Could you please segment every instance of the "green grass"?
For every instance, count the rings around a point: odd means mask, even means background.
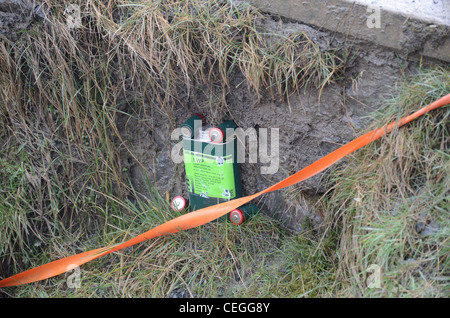
[[[82,6],[84,28],[68,31],[63,14],[67,2],[47,0],[52,7],[49,21],[37,23],[21,34],[17,43],[0,42],[0,267],[2,278],[75,253],[124,241],[174,217],[168,206],[169,198],[155,190],[153,184],[148,184],[150,197],[135,193],[121,166],[120,152],[126,150],[135,158],[116,125],[119,115],[138,116],[141,121],[152,120],[152,115],[140,110],[128,115],[126,105],[133,104],[138,108],[146,103],[172,121],[174,108],[180,106],[180,98],[192,89],[204,89],[215,98],[213,113],[230,111],[225,99],[237,73],[254,93],[267,92],[286,99],[308,87],[319,90],[343,76],[348,55],[343,48],[321,49],[305,32],[285,36],[264,32],[256,22],[265,17],[250,5],[232,6],[226,1],[136,1],[69,1]],[[81,288],[73,289],[67,285],[68,274],[24,286],[2,289],[1,294],[12,297],[168,297],[176,295],[201,297],[230,296],[236,297],[419,296],[448,296],[449,210],[449,144],[448,107],[429,114],[352,155],[331,176],[332,189],[324,198],[326,202],[324,228],[309,228],[301,235],[291,233],[280,224],[261,214],[239,228],[220,221],[170,236],[158,238],[101,258],[81,267]],[[377,127],[420,107],[449,92],[449,70],[421,70],[415,78],[408,80],[372,121]],[[374,289],[366,287],[371,264],[381,267],[381,288]]]
[[[0,225],[1,229],[0,240],[2,243],[0,246],[0,255],[9,254],[14,261],[16,249],[24,250],[28,247],[29,243],[25,236],[25,232],[29,230],[30,226],[30,222],[28,218],[28,213],[30,201],[26,194],[30,189],[30,185],[26,178],[26,171],[21,165],[14,165],[0,158],[0,165],[1,195],[2,199],[0,202]]]
[[[235,73],[242,73],[248,87],[257,93],[267,89],[284,97],[309,86],[321,88],[339,77],[345,66],[345,59],[339,57],[338,50],[322,52],[317,45],[303,33],[286,37],[266,33],[257,26],[257,20],[265,17],[250,5],[233,6],[227,1],[102,1],[48,1],[50,10],[45,21],[36,22],[22,32],[16,42],[0,41],[0,108],[2,153],[1,170],[5,196],[1,199],[3,230],[0,248],[4,276],[28,268],[27,249],[35,243],[46,247],[54,237],[83,237],[106,231],[105,226],[123,206],[108,207],[111,196],[123,202],[132,192],[121,164],[121,152],[130,152],[131,157],[136,158],[121,135],[117,122],[118,116],[139,116],[127,113],[127,105],[134,104],[138,108],[146,103],[152,105],[152,112],[160,112],[173,122],[173,108],[180,105],[179,97],[192,89],[207,89],[211,95],[220,96],[214,106],[218,112],[228,112],[224,102]],[[67,26],[64,11],[68,3],[81,5],[82,27],[71,31]],[[152,121],[152,114],[137,110],[141,121]]]
[[[445,108],[432,112],[360,150],[330,176],[334,185],[328,208],[330,227],[340,229],[339,255],[339,279],[347,282],[347,289],[343,295],[385,297],[440,297],[449,295],[449,220],[450,167],[449,108]],[[419,74],[403,83],[398,92],[376,115],[372,125],[377,127],[410,113],[449,93],[450,77],[448,70],[438,68],[429,70],[421,70]],[[381,269],[381,288],[370,288],[367,279],[370,275],[367,270],[373,264]]]
[[[151,240],[104,257],[81,266],[81,283],[79,288],[70,288],[67,281],[72,272],[37,283],[5,289],[6,294],[15,297],[172,297],[176,294],[186,297],[290,297],[319,295],[326,289],[324,278],[330,275],[331,262],[327,258],[324,251],[320,250],[315,254],[313,250],[317,247],[315,242],[288,232],[278,223],[260,214],[248,221],[242,226],[236,226],[227,221],[217,220],[198,228]],[[37,257],[36,253],[30,262],[35,265],[73,254],[79,251],[112,244],[124,241],[176,216],[170,208],[167,200],[154,191],[150,198],[146,198],[136,193],[133,201],[122,201],[111,197],[104,212],[107,216],[103,231],[89,236],[66,233],[60,236],[54,235],[51,242]],[[321,274],[315,274],[320,265]],[[77,242],[84,242],[82,247]]]

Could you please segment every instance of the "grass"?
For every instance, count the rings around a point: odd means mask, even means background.
[[[371,297],[441,297],[449,295],[449,259],[449,201],[450,185],[449,122],[450,110],[446,107],[423,117],[357,152],[346,164],[331,175],[334,185],[328,204],[330,228],[339,228],[340,236],[339,251],[339,280],[348,282],[344,295]],[[403,116],[449,93],[450,73],[446,69],[439,68],[428,70],[422,70],[414,78],[406,80],[397,93],[375,116],[373,126],[377,127]],[[372,264],[378,266],[381,274],[379,287],[371,289],[368,270]]]
[[[152,113],[145,113],[145,103],[172,120],[181,99],[195,89],[205,89],[212,96],[219,96],[214,105],[220,113],[229,111],[226,99],[235,78],[242,78],[249,89],[258,94],[269,92],[274,98],[286,98],[308,88],[319,90],[343,76],[348,56],[344,48],[322,48],[303,32],[285,36],[266,32],[256,21],[266,18],[253,7],[246,5],[235,6],[226,1],[187,0],[183,1],[69,1],[81,5],[83,27],[69,31],[63,12],[68,2],[44,0],[51,9],[46,21],[36,22],[13,43],[7,40],[0,42],[0,227],[0,274],[4,277],[65,256],[123,241],[173,217],[167,198],[148,183],[149,195],[135,193],[121,166],[121,151],[126,150],[135,158],[121,134],[117,122],[119,116],[137,116],[144,121],[152,119]],[[358,152],[331,175],[332,190],[326,196],[324,214],[327,218],[323,229],[307,228],[303,236],[292,233],[262,214],[240,227],[218,221],[199,228],[156,239],[101,258],[81,267],[81,287],[75,290],[67,285],[69,273],[42,282],[0,290],[3,295],[13,297],[124,297],[225,296],[242,297],[413,296],[448,296],[448,112],[448,108],[434,112]],[[374,120],[374,126],[382,125],[447,93],[450,86],[448,69],[422,70],[417,77],[405,83],[397,96],[387,103]],[[381,288],[367,288],[368,271],[371,264],[379,265],[382,275]],[[129,115],[126,104],[134,103],[138,111]]]
[[[287,98],[301,89],[311,86],[321,88],[342,76],[347,56],[337,49],[322,50],[305,32],[294,33],[288,37],[273,33],[268,33],[262,28],[257,26],[257,21],[263,19],[263,15],[249,4],[233,5],[228,1],[211,1],[191,0],[181,1],[160,0],[156,1],[137,2],[117,1],[117,7],[126,12],[123,20],[118,21],[104,12],[111,12],[112,8],[90,3],[96,18],[109,35],[112,43],[126,47],[135,67],[148,78],[152,79],[151,84],[156,98],[164,107],[178,97],[179,83],[183,83],[185,90],[189,91],[191,86],[206,85],[211,89],[215,86],[221,87],[223,105],[230,86],[230,79],[238,71],[243,74],[248,86],[258,93],[262,90],[269,90],[274,94]]]
[[[162,113],[173,122],[173,109],[180,106],[180,99],[194,89],[205,90],[218,98],[215,106],[219,112],[227,112],[226,98],[236,74],[242,74],[245,84],[258,95],[270,90],[274,97],[288,98],[291,94],[310,87],[321,89],[341,76],[345,67],[345,55],[337,49],[322,50],[305,32],[284,36],[266,32],[256,23],[265,17],[249,4],[236,6],[227,1],[203,1],[197,0],[175,1],[65,1],[45,0],[43,7],[49,8],[45,20],[35,21],[14,43],[3,37],[0,43],[0,133],[2,145],[0,167],[2,195],[0,199],[1,241],[0,245],[1,275],[5,277],[43,263],[101,245],[121,240],[166,220],[169,216],[168,210],[143,200],[134,202],[128,200],[135,195],[121,165],[121,151],[126,150],[135,158],[122,136],[116,122],[119,116],[139,116],[142,121],[152,120],[152,114],[141,111],[129,115],[126,105],[132,103],[138,108],[146,103],[152,105],[152,111]],[[183,288],[191,295],[214,295],[234,277],[252,275],[241,271],[247,264],[260,264],[261,260],[252,258],[252,251],[261,250],[259,239],[250,241],[242,238],[249,236],[282,244],[277,233],[284,230],[266,218],[258,218],[254,227],[235,228],[213,224],[205,228],[178,235],[176,240],[165,238],[135,250],[129,255],[125,252],[83,267],[84,278],[81,295],[94,294],[92,286],[97,286],[106,295],[148,295],[168,296],[172,291]],[[6,291],[9,296],[45,296],[70,295],[71,290],[60,286],[62,280],[54,279],[42,285],[36,284]],[[68,29],[64,12],[68,3],[80,5],[82,24],[80,28]],[[118,290],[115,284],[125,278],[127,288]],[[143,274],[149,282],[139,287]],[[108,274],[101,278],[98,270],[105,270]],[[223,244],[215,246],[218,237]],[[272,253],[268,244],[266,253]]]
[[[71,288],[68,284],[70,273],[43,281],[15,288],[6,288],[3,292],[10,296],[19,297],[231,297],[297,297],[300,292],[307,296],[311,293],[316,296],[327,287],[315,285],[330,271],[331,265],[322,254],[314,257],[313,248],[315,243],[303,237],[297,237],[287,231],[278,223],[262,215],[258,215],[242,226],[234,226],[229,221],[218,220],[201,227],[165,237],[161,237],[101,258],[82,266],[80,271],[81,279],[80,288]],[[69,233],[59,236],[53,236],[52,243],[39,254],[34,253],[30,263],[39,264],[79,251],[123,241],[176,216],[169,206],[167,200],[154,191],[152,197],[145,197],[135,192],[135,199],[123,201],[112,197],[103,213],[110,216],[106,219],[102,234],[93,235],[91,240],[80,239],[85,235]],[[320,277],[316,277],[315,262],[322,264]],[[83,246],[78,246],[80,241],[84,242]],[[310,285],[303,285],[305,280]]]

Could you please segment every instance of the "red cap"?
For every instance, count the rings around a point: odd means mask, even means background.
[[[244,212],[240,209],[236,209],[232,211],[231,211],[230,215],[230,219],[233,224],[238,225],[242,224],[245,220],[245,216]]]
[[[183,197],[179,196],[177,196],[172,199],[171,206],[174,211],[179,211],[183,210],[186,206],[186,201]]]
[[[225,135],[223,130],[219,127],[214,127],[209,130],[209,139],[214,143],[219,143],[223,142],[224,138]],[[216,140],[213,140],[211,134],[218,134],[216,135],[220,138]]]

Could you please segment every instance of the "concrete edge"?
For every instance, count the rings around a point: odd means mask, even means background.
[[[445,12],[433,19],[432,15],[408,14],[403,10],[394,10],[391,6],[383,5],[383,1],[370,1],[371,5],[367,5],[367,0],[352,1],[344,0],[248,0],[255,6],[263,11],[268,12],[301,22],[309,25],[361,39],[399,52],[406,55],[421,55],[450,63],[450,21]]]

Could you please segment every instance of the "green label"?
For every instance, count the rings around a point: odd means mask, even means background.
[[[184,150],[184,154],[186,175],[189,191],[202,197],[228,199],[233,199],[236,195],[233,165],[232,155],[221,157],[208,156],[201,153],[193,152],[188,150]]]

